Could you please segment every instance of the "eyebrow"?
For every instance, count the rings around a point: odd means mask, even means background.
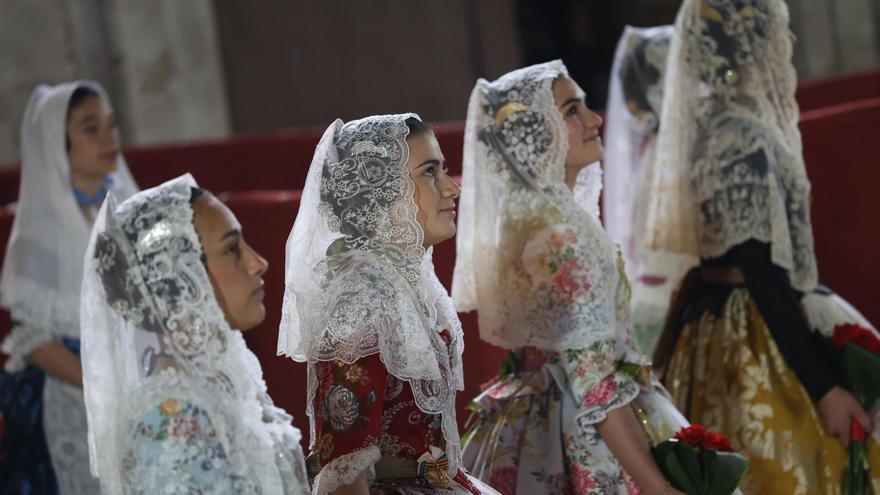
[[[572,103],[577,103],[583,101],[585,97],[585,94],[579,94],[566,100],[560,105],[559,104],[559,108],[562,108]]]
[[[221,242],[227,239],[228,238],[236,237],[240,237],[241,233],[240,229],[236,228],[234,228],[224,234],[220,239]]]
[[[98,120],[97,116],[93,115],[89,115],[85,117],[76,122],[76,125],[84,125],[94,123],[98,121]]]
[[[414,170],[417,170],[421,168],[429,165],[438,166],[442,165],[442,161],[438,159],[430,159],[416,166]]]

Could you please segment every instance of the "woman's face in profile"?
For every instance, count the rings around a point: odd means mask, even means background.
[[[245,242],[240,224],[229,208],[211,194],[206,193],[193,203],[193,223],[201,242],[209,275],[216,298],[224,313],[226,320],[233,329],[245,331],[257,326],[264,320],[266,312],[263,302],[265,294],[263,276],[267,270],[269,264]]]
[[[426,248],[444,241],[454,236],[456,232],[455,209],[460,188],[447,173],[444,157],[436,138],[431,131],[407,139],[410,155],[406,167],[415,185],[414,199],[418,208],[418,221],[424,233],[423,245]]]

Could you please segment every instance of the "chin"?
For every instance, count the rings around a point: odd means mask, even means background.
[[[240,326],[239,331],[245,332],[254,328],[259,325],[264,321],[266,314],[265,307],[262,305],[260,305],[259,309],[255,309],[250,312],[249,317],[245,319]]]

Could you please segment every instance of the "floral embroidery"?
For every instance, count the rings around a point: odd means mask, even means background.
[[[189,438],[199,433],[200,429],[198,421],[192,418],[173,418],[170,423],[170,435],[174,437]]]
[[[255,493],[257,489],[238,473],[229,472],[226,453],[206,412],[200,407],[191,402],[169,398],[147,412],[134,428],[129,450],[122,461],[123,473],[127,486],[136,487],[135,493]]]
[[[161,403],[160,408],[161,411],[164,415],[169,416],[174,415],[180,412],[181,407],[179,401],[173,398],[169,398]]]
[[[582,402],[585,407],[592,407],[606,404],[608,403],[617,387],[617,383],[614,379],[614,377],[609,377],[604,380],[583,397]]]
[[[329,420],[333,429],[337,431],[344,431],[354,424],[358,418],[358,414],[360,403],[351,390],[341,386],[334,385],[325,393],[322,410],[325,421]]]
[[[500,492],[504,495],[516,495],[517,468],[511,466],[495,468],[490,475],[488,484]]]
[[[597,488],[597,484],[590,471],[578,463],[572,462],[570,465],[570,471],[572,487],[576,493],[589,493],[590,490]]]
[[[324,435],[321,440],[319,456],[321,460],[325,460],[331,456],[333,452],[333,437],[329,435]]]
[[[526,371],[540,371],[549,360],[547,354],[542,350],[531,347],[526,347],[521,350],[522,358],[522,369]]]
[[[370,447],[378,447],[382,455],[415,461],[431,446],[445,448],[440,415],[425,414],[417,407],[409,384],[389,374],[377,353],[350,364],[339,361],[324,361],[314,364],[318,383],[314,404],[316,415],[315,430],[316,442],[309,460],[313,474],[326,470],[331,478],[342,478],[344,473],[334,471],[338,467],[341,471],[344,466],[333,464],[336,460]],[[391,480],[382,480],[382,486],[393,484]],[[449,344],[448,333],[443,331],[444,341]]]
[[[350,383],[360,383],[364,376],[364,371],[361,367],[356,364],[351,364],[353,365],[346,366],[344,374],[346,381]]]

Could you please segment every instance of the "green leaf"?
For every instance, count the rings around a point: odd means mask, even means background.
[[[708,495],[730,495],[740,484],[748,468],[748,462],[746,458],[738,453],[730,452],[717,452],[712,452],[715,457],[711,471],[709,475],[711,482],[706,493]]]
[[[702,469],[699,454],[699,449],[679,441],[677,448],[675,450],[676,456],[686,470],[691,479],[697,481],[702,480]]]
[[[652,449],[655,460],[663,473],[665,478],[676,488],[684,491],[689,494],[699,495],[699,474],[695,477],[690,474],[687,469],[678,457],[678,451],[683,447],[687,449],[692,448],[680,442],[671,440],[662,442]]]
[[[847,344],[843,349],[840,355],[839,364],[848,388],[853,391],[863,406],[871,407],[880,397],[880,381],[875,378],[880,375],[880,357],[865,349],[852,344]]]

